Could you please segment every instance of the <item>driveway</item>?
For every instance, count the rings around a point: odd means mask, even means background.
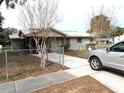
[[[65,61],[64,65],[72,69],[68,70],[65,71],[75,76],[82,76],[87,74],[94,78],[98,81],[102,83],[104,85],[111,89],[117,93],[124,93],[124,77],[116,74],[112,74],[111,72],[105,71],[100,71],[96,72],[98,71],[93,71],[90,67],[87,59],[79,58],[70,56],[64,55],[65,58],[64,63]],[[55,62],[58,62],[54,60],[60,55],[58,54],[51,54],[53,53],[49,54],[49,56],[52,62],[53,59]]]
[[[117,93],[124,93],[124,77],[116,74],[111,74],[113,73],[105,71],[101,71],[97,73],[93,73],[89,75],[94,78],[98,81],[102,83],[102,84],[106,86]]]

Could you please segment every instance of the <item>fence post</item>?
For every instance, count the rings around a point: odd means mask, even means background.
[[[5,57],[6,69],[6,77],[8,80],[8,60],[7,55],[7,51],[5,49]]]
[[[80,44],[79,46],[79,52],[80,50]]]
[[[15,93],[19,93],[17,91],[16,81],[14,81],[14,85]]]
[[[61,60],[61,48],[58,48],[58,49],[59,54],[58,52],[59,59],[59,64],[62,65]]]
[[[48,62],[48,48],[46,48],[46,52],[47,60]]]
[[[62,63],[64,69],[64,47],[62,47]]]
[[[30,49],[30,54],[32,54],[31,47]]]

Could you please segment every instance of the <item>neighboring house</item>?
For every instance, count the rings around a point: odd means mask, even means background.
[[[123,40],[124,40],[124,33],[123,35],[115,37],[114,38],[114,43],[117,43]]]
[[[113,38],[101,38],[96,40],[102,42],[106,44],[109,43],[113,43]]]
[[[124,40],[124,34],[119,36],[108,38],[101,38],[96,40],[96,41],[100,41],[104,43],[117,43]]]
[[[85,44],[91,43],[89,42],[93,39],[91,37],[88,33],[78,32],[62,32],[52,28],[51,27],[48,33],[47,46],[48,47],[58,47],[62,46],[69,45],[69,49],[75,50],[79,50],[81,46],[82,47],[85,47]],[[36,48],[35,44],[35,40],[34,42],[33,37],[30,32],[26,31],[19,31],[18,33],[14,34],[13,34],[9,36],[11,40],[12,47],[14,50],[21,49],[34,49]],[[41,32],[36,32],[35,35],[37,36],[41,36],[40,33]]]

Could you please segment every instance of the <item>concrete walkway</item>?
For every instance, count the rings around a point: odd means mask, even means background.
[[[74,68],[75,69],[64,70],[48,74],[35,77],[32,77],[25,79],[15,81],[2,84],[0,84],[0,93],[27,93],[32,90],[39,88],[43,88],[47,86],[55,84],[64,82],[70,80],[83,76],[88,75],[90,73],[94,73],[94,71],[89,68],[91,67],[85,66],[84,67]]]
[[[56,83],[61,82],[75,78],[75,76],[69,74],[63,71],[58,71],[60,72],[57,72],[45,75],[34,77],[32,77],[25,79],[15,81],[2,84],[0,84],[0,93],[28,93],[30,91],[34,89],[46,87],[46,86],[51,85]]]
[[[88,67],[89,64],[87,60],[87,59],[80,58],[76,57],[68,56],[69,55],[64,55],[64,64],[61,62],[62,61],[61,57],[62,58],[61,56],[63,55],[56,53],[49,53],[48,55],[48,59],[53,62],[57,62],[55,63],[61,64],[67,67],[71,68],[75,68],[82,67],[87,65]],[[61,60],[60,62],[60,58]]]

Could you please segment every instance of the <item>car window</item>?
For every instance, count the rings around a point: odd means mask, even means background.
[[[122,43],[119,43],[110,48],[110,51],[117,52],[124,52],[124,42],[120,42]]]

